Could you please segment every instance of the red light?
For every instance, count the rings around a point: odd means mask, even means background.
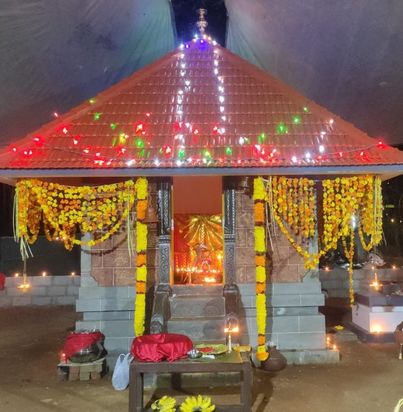
[[[341,159],[343,157],[343,153],[341,152],[339,152],[338,155]]]
[[[83,149],[83,151],[86,155],[87,154],[91,151],[90,150],[87,146],[87,148]]]
[[[65,136],[68,132],[68,128],[67,127],[63,127],[62,131],[64,135],[65,133]]]
[[[141,123],[139,124],[137,124],[136,127],[136,133],[141,132],[139,131],[143,131],[143,124]]]
[[[196,128],[194,131],[194,135],[195,133],[197,135],[199,132],[198,128],[197,130]]]
[[[73,139],[73,144],[76,145],[79,143],[79,136],[75,136]]]
[[[33,153],[34,152],[30,149],[28,150],[24,150],[23,154],[28,157],[32,155]]]
[[[213,129],[214,132],[217,132],[218,130],[218,126],[214,126]]]
[[[149,117],[150,117],[151,114],[150,113],[146,113],[146,116]]]
[[[65,353],[61,353],[60,356],[60,360],[61,362],[66,363],[67,361],[66,355]]]
[[[99,153],[98,151],[95,155],[96,157],[100,157],[101,155],[100,151]]]
[[[364,152],[362,150],[360,153],[361,158],[362,157],[364,156]]]
[[[18,150],[16,146],[13,146],[12,149],[12,150],[15,154]]]
[[[118,153],[119,155],[123,155],[126,151],[126,148],[122,147],[120,148],[118,148]]]
[[[382,140],[379,140],[377,143],[377,147],[380,148],[384,149],[386,146]]]

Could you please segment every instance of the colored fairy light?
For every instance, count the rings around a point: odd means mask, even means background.
[[[301,122],[301,117],[297,115],[293,116],[292,120],[294,124],[300,124]]]
[[[131,166],[134,164],[135,164],[135,159],[131,159],[127,161],[126,164],[126,165],[130,167]]]
[[[138,138],[135,139],[135,146],[140,149],[144,148],[145,144],[143,139],[138,137]]]
[[[16,146],[13,146],[11,150],[12,150],[15,154],[18,150]]]
[[[296,163],[297,161],[297,157],[296,156],[292,156],[291,160],[292,160],[293,163]]]
[[[90,100],[89,98],[89,103],[91,104],[95,104],[96,103],[96,99],[95,98],[91,98]]]
[[[282,134],[284,134],[288,132],[288,130],[287,126],[283,123],[282,122],[278,124],[277,123],[276,129],[277,133]]]
[[[178,151],[177,158],[178,156],[178,159],[182,160],[185,156],[185,150],[184,148],[180,148]]]
[[[96,121],[100,119],[101,117],[101,113],[99,112],[95,112],[93,116],[93,119]]]
[[[53,112],[53,116],[56,118],[60,117],[58,116],[60,115],[56,112]]]
[[[266,136],[265,133],[261,133],[258,137],[258,143],[261,144],[266,140]]]
[[[62,133],[66,135],[67,133],[68,135],[68,128],[67,127],[63,127],[62,129]]]
[[[90,150],[89,148],[85,148],[84,150],[83,148],[83,152],[86,154],[87,154],[91,151]]]
[[[212,157],[210,152],[206,149],[202,152],[204,158],[208,159],[212,159],[210,158]]]
[[[179,49],[182,50],[184,49],[184,45],[182,42],[179,46]]]
[[[382,140],[379,140],[377,143],[377,147],[379,148],[383,148],[382,149],[386,147],[386,146]]]
[[[154,165],[158,167],[159,167],[160,163],[159,159],[157,158],[155,159],[154,160]]]
[[[117,125],[116,123],[111,123],[110,126],[111,129],[114,130],[116,129]]]
[[[225,154],[228,156],[232,156],[233,152],[233,149],[230,147],[226,147],[225,150]]]
[[[319,145],[319,151],[320,153],[324,153],[325,149],[323,145]]]
[[[144,127],[143,123],[138,123],[140,124],[135,125],[136,133],[143,131],[143,127]]]
[[[74,145],[78,145],[79,141],[79,137],[78,136],[74,136],[72,140]]]
[[[238,140],[240,145],[244,145],[244,144],[248,143],[248,139],[246,137],[242,136],[238,138],[240,139]]]
[[[343,152],[339,152],[338,155],[341,159],[343,156]]]
[[[309,160],[311,157],[311,153],[310,152],[306,152],[305,154],[305,158]]]

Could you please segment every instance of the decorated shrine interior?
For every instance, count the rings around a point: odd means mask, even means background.
[[[174,230],[173,234],[174,252],[174,284],[201,284],[210,285],[223,283],[223,253],[222,200],[222,178],[214,176],[188,176],[178,177],[173,178],[173,220]]]

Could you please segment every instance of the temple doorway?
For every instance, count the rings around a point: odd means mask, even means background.
[[[222,176],[181,176],[173,178],[173,222],[174,226],[173,235],[173,283],[177,285],[185,285],[198,284],[215,285],[223,283],[223,236],[222,213],[223,204],[222,195]]]

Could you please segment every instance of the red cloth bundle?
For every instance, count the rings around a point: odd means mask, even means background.
[[[2,273],[0,273],[0,290],[4,290],[5,288],[6,276]]]
[[[75,332],[71,333],[67,338],[62,351],[65,355],[65,359],[70,359],[70,357],[77,353],[82,349],[88,348],[92,345],[99,341],[104,342],[104,335],[99,331],[97,332],[84,332],[86,333]]]
[[[171,362],[184,357],[187,356],[187,352],[191,350],[193,346],[192,341],[187,336],[179,334],[154,334],[150,335],[146,335],[135,338],[131,347],[131,353],[136,360],[148,362],[159,362],[166,359]]]

